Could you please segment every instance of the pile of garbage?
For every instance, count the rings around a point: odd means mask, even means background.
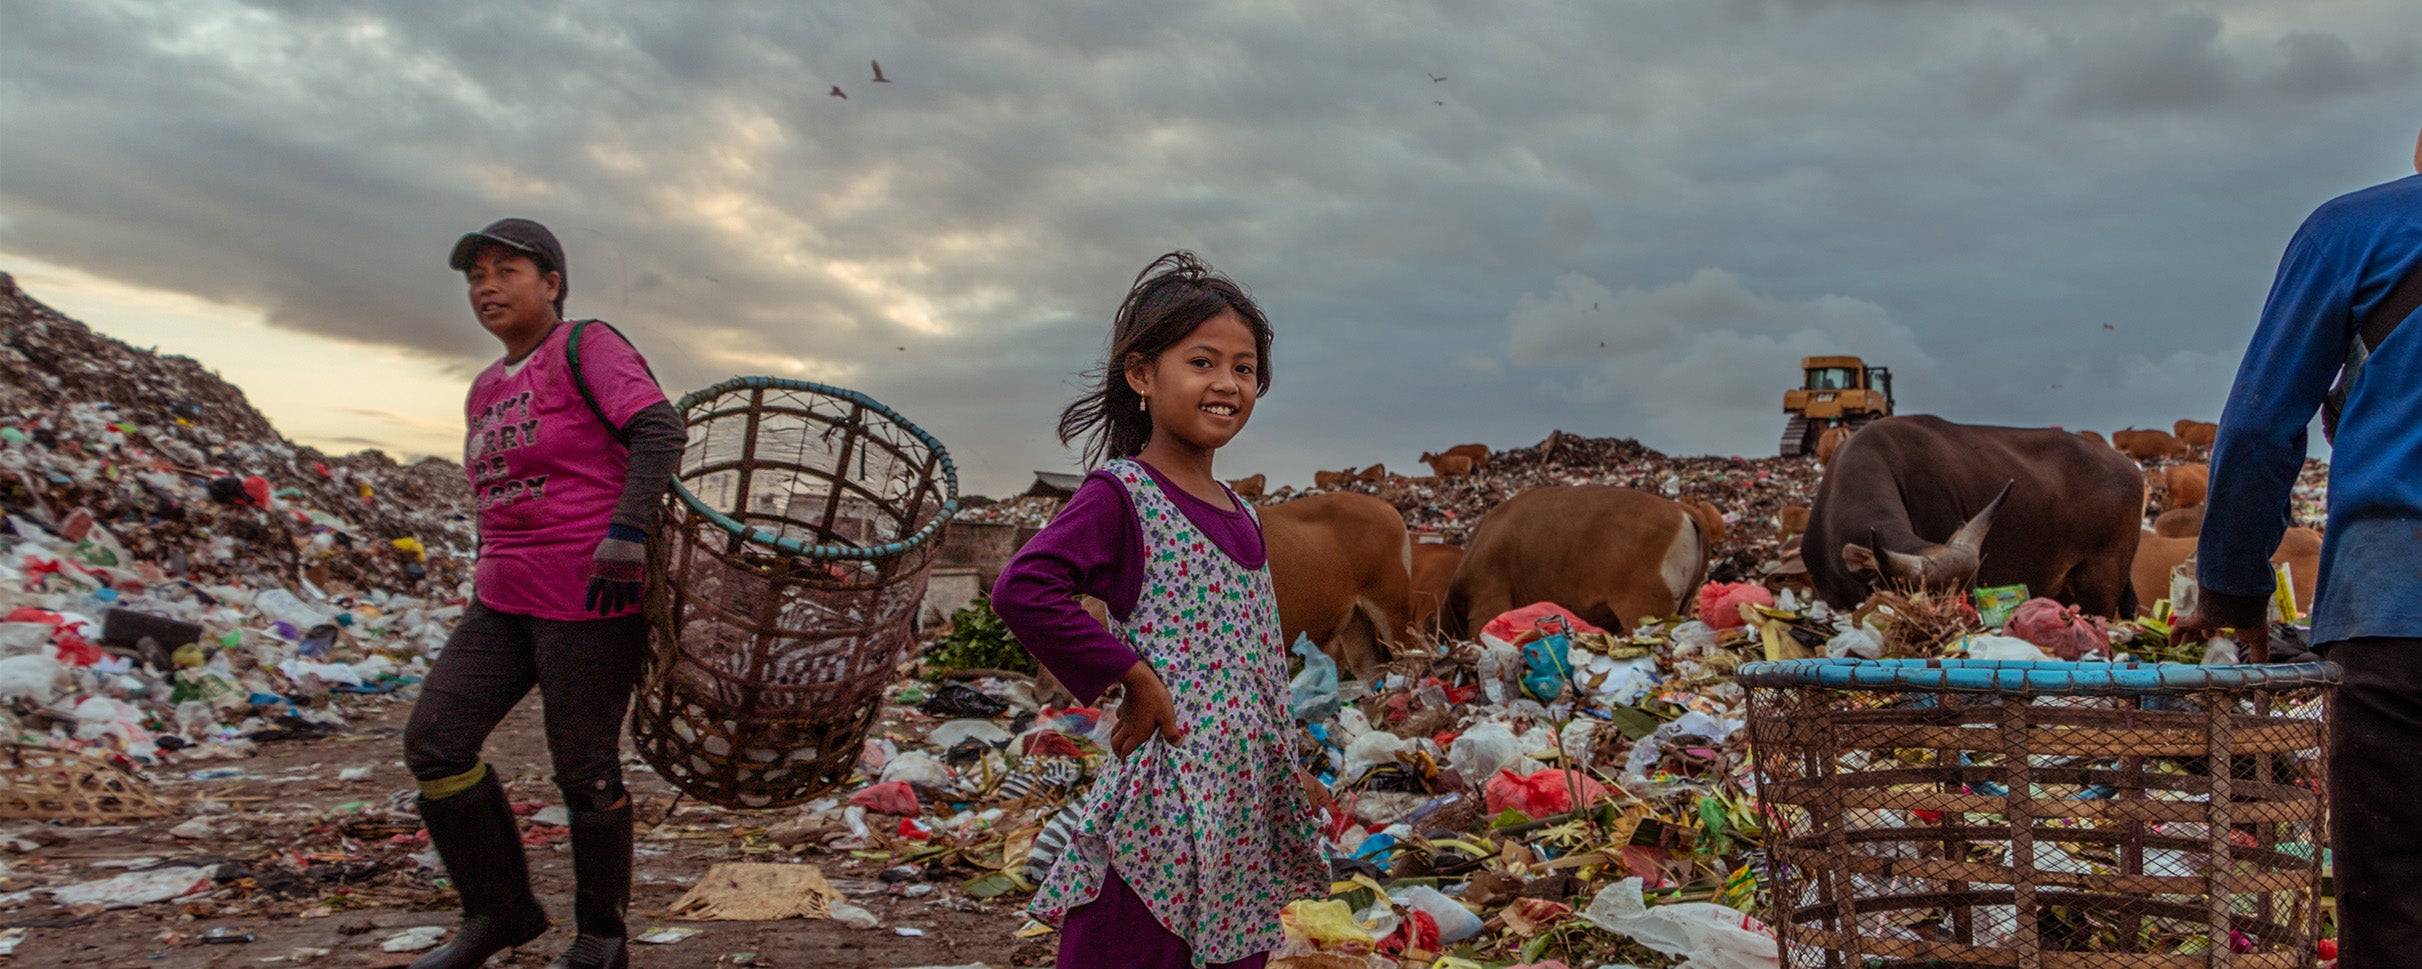
[[[1746,661],[1818,657],[2236,661],[2229,641],[2174,656],[2160,621],[2113,623],[2010,587],[1967,597],[1883,594],[1854,611],[1837,611],[1793,588],[1716,583],[1703,589],[1694,617],[1652,620],[1630,635],[1595,628],[1553,604],[1534,604],[1497,617],[1472,641],[1410,651],[1369,682],[1347,679],[1310,641],[1298,641],[1289,706],[1297,721],[1298,760],[1334,798],[1321,821],[1337,892],[1287,906],[1279,967],[1689,966],[1754,969],[1776,965],[1774,937],[1757,917],[1770,903],[1746,732],[1746,695],[1732,675]],[[1118,701],[1080,708],[1033,678],[991,670],[933,671],[895,687],[852,786],[770,827],[774,845],[884,859],[907,882],[955,881],[975,898],[1023,901],[1070,841],[1070,805],[1104,766]],[[1031,923],[1022,934],[1046,952],[1049,930]]]
[[[13,743],[95,752],[126,764],[156,764],[246,755],[261,743],[326,735],[344,726],[338,696],[408,691],[464,606],[475,539],[469,490],[460,466],[434,458],[403,467],[376,451],[335,458],[287,441],[231,386],[188,358],[160,356],[102,336],[30,298],[0,273],[0,705],[0,728]]]

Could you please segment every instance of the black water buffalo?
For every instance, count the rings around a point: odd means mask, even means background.
[[[2061,430],[1959,425],[1927,415],[1877,420],[1844,443],[1818,487],[1802,549],[1817,593],[1835,608],[1854,608],[1879,587],[1921,586],[1936,589],[2024,584],[2033,595],[2050,597],[2102,616],[2132,617],[2136,610],[2130,576],[2145,500],[2144,474],[2134,462],[2117,452]]]

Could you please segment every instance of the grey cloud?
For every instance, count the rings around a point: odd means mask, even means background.
[[[1067,462],[1048,432],[1135,270],[1166,248],[1192,247],[1251,286],[1278,325],[1278,387],[1225,464],[1300,480],[1313,467],[1403,461],[1448,439],[1527,444],[1553,429],[1632,435],[1681,451],[1766,447],[1778,387],[1805,346],[1840,344],[1894,364],[1914,407],[1986,419],[2116,424],[2212,413],[2288,230],[2321,198],[2397,174],[2408,154],[2413,53],[2377,39],[2416,36],[2422,12],[2385,1],[2316,11],[2272,5],[1834,3],[1405,5],[1046,3],[670,7],[598,0],[424,13],[406,4],[36,2],[13,6],[0,90],[0,141],[0,246],[113,277],[264,308],[276,325],[443,356],[467,373],[492,354],[438,253],[459,233],[506,213],[547,220],[572,252],[573,312],[607,317],[634,334],[675,392],[751,368],[844,381],[892,403],[957,446],[978,490],[1015,488],[1026,468]],[[1517,348],[1589,335],[1550,310],[1577,278],[1634,308],[1631,358],[1574,362]],[[868,83],[868,59],[880,57],[893,84]]]

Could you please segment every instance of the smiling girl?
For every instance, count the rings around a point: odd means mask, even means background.
[[[1213,476],[1213,456],[1242,430],[1270,382],[1268,320],[1241,287],[1182,251],[1158,258],[1139,275],[1116,316],[1098,388],[1067,407],[1058,426],[1063,444],[1085,437],[1088,464],[1099,463],[1057,518],[1022,549],[995,585],[994,606],[1014,634],[1079,700],[1090,704],[1114,682],[1126,688],[1112,737],[1116,757],[1074,808],[1077,821],[1070,847],[1050,871],[1030,908],[1039,919],[1061,926],[1058,967],[1260,967],[1279,940],[1278,911],[1292,899],[1326,894],[1328,869],[1317,848],[1313,810],[1290,755],[1284,657],[1262,534],[1256,514]],[[1107,631],[1078,605],[1079,593],[1103,599],[1114,621]]]

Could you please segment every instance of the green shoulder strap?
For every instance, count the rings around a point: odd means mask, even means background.
[[[586,380],[581,368],[580,346],[583,332],[587,326],[594,324],[602,326],[629,345],[630,341],[611,325],[601,320],[592,319],[575,322],[567,341],[567,363],[575,385],[592,414],[618,438],[622,436],[622,429],[617,427],[606,416]],[[642,365],[652,381],[656,378],[642,358]]]

